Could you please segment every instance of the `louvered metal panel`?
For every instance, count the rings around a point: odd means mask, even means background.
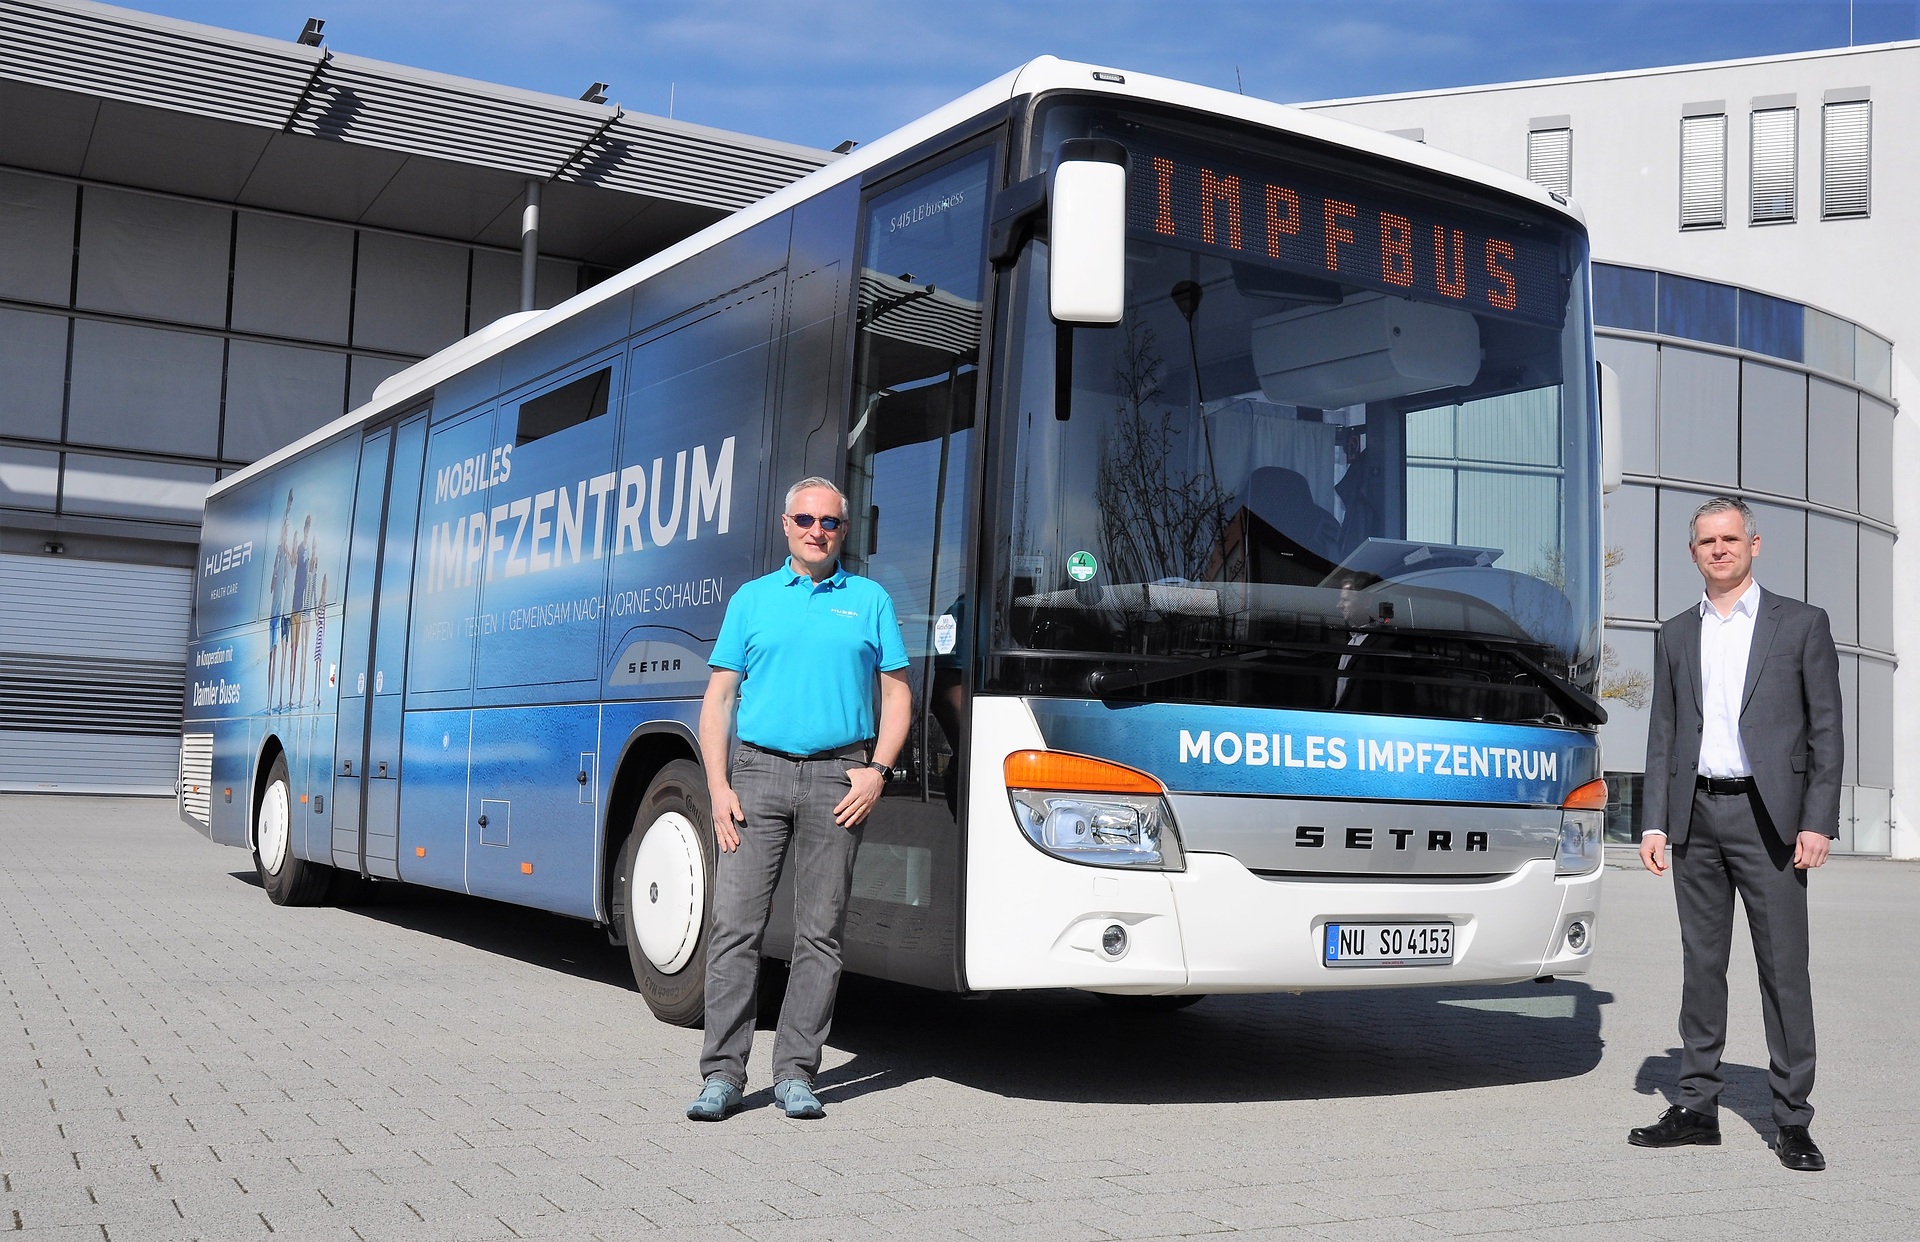
[[[74,0],[56,4],[19,0],[0,0],[0,76],[41,86],[222,119],[280,128],[309,82],[322,55],[321,50]]]
[[[521,92],[342,54],[333,54],[293,121],[291,132],[393,149],[540,178],[550,178],[606,124],[613,114],[612,107]]]
[[[977,353],[981,332],[981,305],[940,290],[869,272],[863,274],[860,283],[860,325],[865,331],[962,359]]]
[[[0,731],[0,791],[174,796],[179,744],[176,737],[141,737]]]
[[[1726,178],[1726,118],[1724,114],[1685,117],[1682,121],[1681,153],[1680,225],[1682,229],[1721,227],[1725,222]]]
[[[1572,197],[1572,132],[1570,128],[1531,131],[1528,136],[1527,155],[1527,179],[1567,198]]]
[[[1751,118],[1750,220],[1754,223],[1791,222],[1797,216],[1797,107],[1754,111]]]
[[[1822,127],[1822,218],[1868,216],[1870,205],[1871,130],[1871,103],[1868,99],[1824,104]]]
[[[784,152],[750,148],[696,131],[678,131],[624,115],[570,167],[562,179],[703,206],[738,209],[823,166],[828,158],[796,148]]]
[[[210,826],[211,785],[213,745],[213,735],[209,733],[186,733],[180,740],[179,793],[183,810],[201,824]]]
[[[143,663],[183,663],[190,621],[192,569],[133,565],[60,558],[0,554],[0,651],[85,658],[109,657]]]
[[[83,657],[38,654],[9,650],[0,652],[0,723],[3,729],[174,737],[179,731],[183,706],[184,661],[146,662],[117,659],[105,652]]]

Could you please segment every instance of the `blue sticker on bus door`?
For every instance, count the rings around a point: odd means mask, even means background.
[[[1560,805],[1573,790],[1599,777],[1599,746],[1592,734],[1566,729],[1419,718],[1155,703],[1110,706],[1096,701],[1032,700],[1029,705],[1050,748],[1103,757],[1148,771],[1179,792],[1463,803]]]

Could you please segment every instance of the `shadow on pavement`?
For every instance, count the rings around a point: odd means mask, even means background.
[[[1772,1142],[1776,1132],[1772,1111],[1772,1091],[1767,1070],[1761,1067],[1723,1061],[1721,1067],[1724,1085],[1720,1098],[1721,1111],[1739,1116],[1760,1136]],[[1669,1104],[1675,1103],[1682,1050],[1674,1046],[1661,1055],[1646,1057],[1636,1075],[1635,1088],[1641,1095],[1659,1095]],[[1651,1114],[1643,1124],[1651,1124],[1656,1118]]]
[[[576,919],[493,900],[393,882],[373,882],[346,875],[329,894],[329,904],[374,921],[458,943],[513,960],[632,990],[633,982],[625,948],[610,944],[604,930]],[[255,871],[232,872],[233,878],[260,888]]]
[[[1137,1104],[1384,1096],[1565,1079],[1592,1071],[1602,1057],[1601,1011],[1614,997],[1573,981],[1508,986],[1215,996],[1173,1013],[1139,1013],[1111,1007],[1092,995],[1070,991],[1014,992],[976,999],[850,975],[842,984],[830,1043],[853,1058],[820,1076],[818,1091],[828,1105],[931,1077],[1006,1096],[1041,1100]],[[341,894],[343,908],[362,917],[596,982],[634,990],[625,949],[608,943],[604,931],[577,920],[485,899],[384,882]],[[782,975],[769,974],[759,1017],[763,1032],[774,1024]],[[1761,1074],[1759,1116],[1766,1117],[1765,1074]],[[233,876],[257,887],[252,871]]]

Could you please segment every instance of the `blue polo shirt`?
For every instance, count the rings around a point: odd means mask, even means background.
[[[850,575],[837,565],[834,575],[815,585],[806,573],[794,573],[789,559],[773,572],[745,583],[730,599],[709,665],[742,673],[736,731],[741,741],[792,754],[814,754],[875,737],[875,675],[904,668],[909,664],[893,604],[885,589],[869,579]]]

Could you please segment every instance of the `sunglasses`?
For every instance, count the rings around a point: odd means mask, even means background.
[[[803,513],[785,515],[796,527],[802,530],[810,529],[817,520],[823,530],[830,533],[838,530],[846,522],[843,518],[831,516],[816,517],[815,515]]]

